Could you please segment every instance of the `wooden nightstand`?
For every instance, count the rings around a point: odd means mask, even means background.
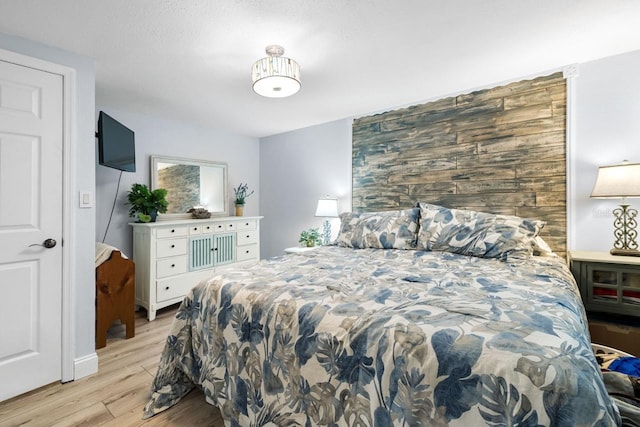
[[[640,257],[613,256],[606,252],[570,251],[569,256],[571,270],[579,286],[582,299],[588,314],[589,328],[592,342],[601,344],[628,352],[640,356]]]
[[[640,257],[614,256],[604,252],[571,251],[569,255],[571,270],[579,286],[584,305],[587,311],[597,312],[640,317]]]

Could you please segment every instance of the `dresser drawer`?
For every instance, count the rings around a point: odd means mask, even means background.
[[[162,228],[157,230],[157,238],[161,239],[175,237],[187,236],[188,232],[188,227],[174,227],[172,228]]]
[[[180,256],[167,258],[157,261],[156,266],[156,277],[161,278],[173,275],[184,273],[187,271],[187,255]]]
[[[236,224],[236,229],[239,230],[255,230],[257,226],[257,221],[255,220],[246,220],[244,221],[238,221]]]
[[[194,225],[189,227],[189,235],[198,235],[203,233],[204,227],[200,225]]]
[[[225,232],[226,230],[226,223],[221,222],[217,223],[211,224],[211,232]]]
[[[188,294],[190,290],[198,284],[202,280],[213,276],[212,270],[208,270],[199,272],[183,274],[183,275],[162,279],[156,281],[156,298],[157,302],[167,301],[176,298],[181,298]]]
[[[237,245],[240,246],[251,244],[254,244],[258,242],[258,235],[257,231],[253,230],[242,230],[237,233]]]
[[[156,254],[157,258],[163,258],[171,256],[184,255],[187,253],[187,238],[181,238],[179,239],[167,239],[157,240]]]
[[[200,227],[203,234],[208,234],[212,233],[217,230],[218,230],[217,224],[210,223],[206,223],[201,226]],[[218,231],[223,231],[225,227],[223,227]]]
[[[246,221],[235,221],[219,222],[215,223],[207,224],[202,227],[202,233],[221,232],[226,232],[239,230],[246,229],[256,229],[256,220],[248,220]]]
[[[258,252],[259,252],[257,243],[243,246],[237,248],[236,257],[237,262],[245,261],[249,260],[258,259]]]

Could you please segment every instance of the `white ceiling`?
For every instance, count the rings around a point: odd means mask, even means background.
[[[155,116],[179,120],[251,136],[260,137],[353,116],[358,116],[458,93],[620,53],[640,49],[640,0],[214,0],[0,0],[0,31],[96,58],[96,105],[117,107]],[[268,43],[285,46],[285,55],[295,59],[301,66],[302,90],[291,98],[269,99],[258,96],[251,89],[250,72],[252,63],[263,56]]]

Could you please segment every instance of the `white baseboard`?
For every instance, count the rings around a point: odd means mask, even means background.
[[[84,377],[94,374],[98,372],[98,356],[95,352],[88,355],[78,358],[74,359],[74,381]]]

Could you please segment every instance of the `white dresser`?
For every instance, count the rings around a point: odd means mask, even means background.
[[[147,308],[149,321],[154,320],[158,309],[180,302],[190,289],[203,279],[212,277],[214,272],[225,267],[254,263],[260,259],[259,241],[261,217],[217,217],[219,218],[163,221],[151,223],[129,223],[133,228],[133,257],[135,264],[136,294],[136,305]]]

